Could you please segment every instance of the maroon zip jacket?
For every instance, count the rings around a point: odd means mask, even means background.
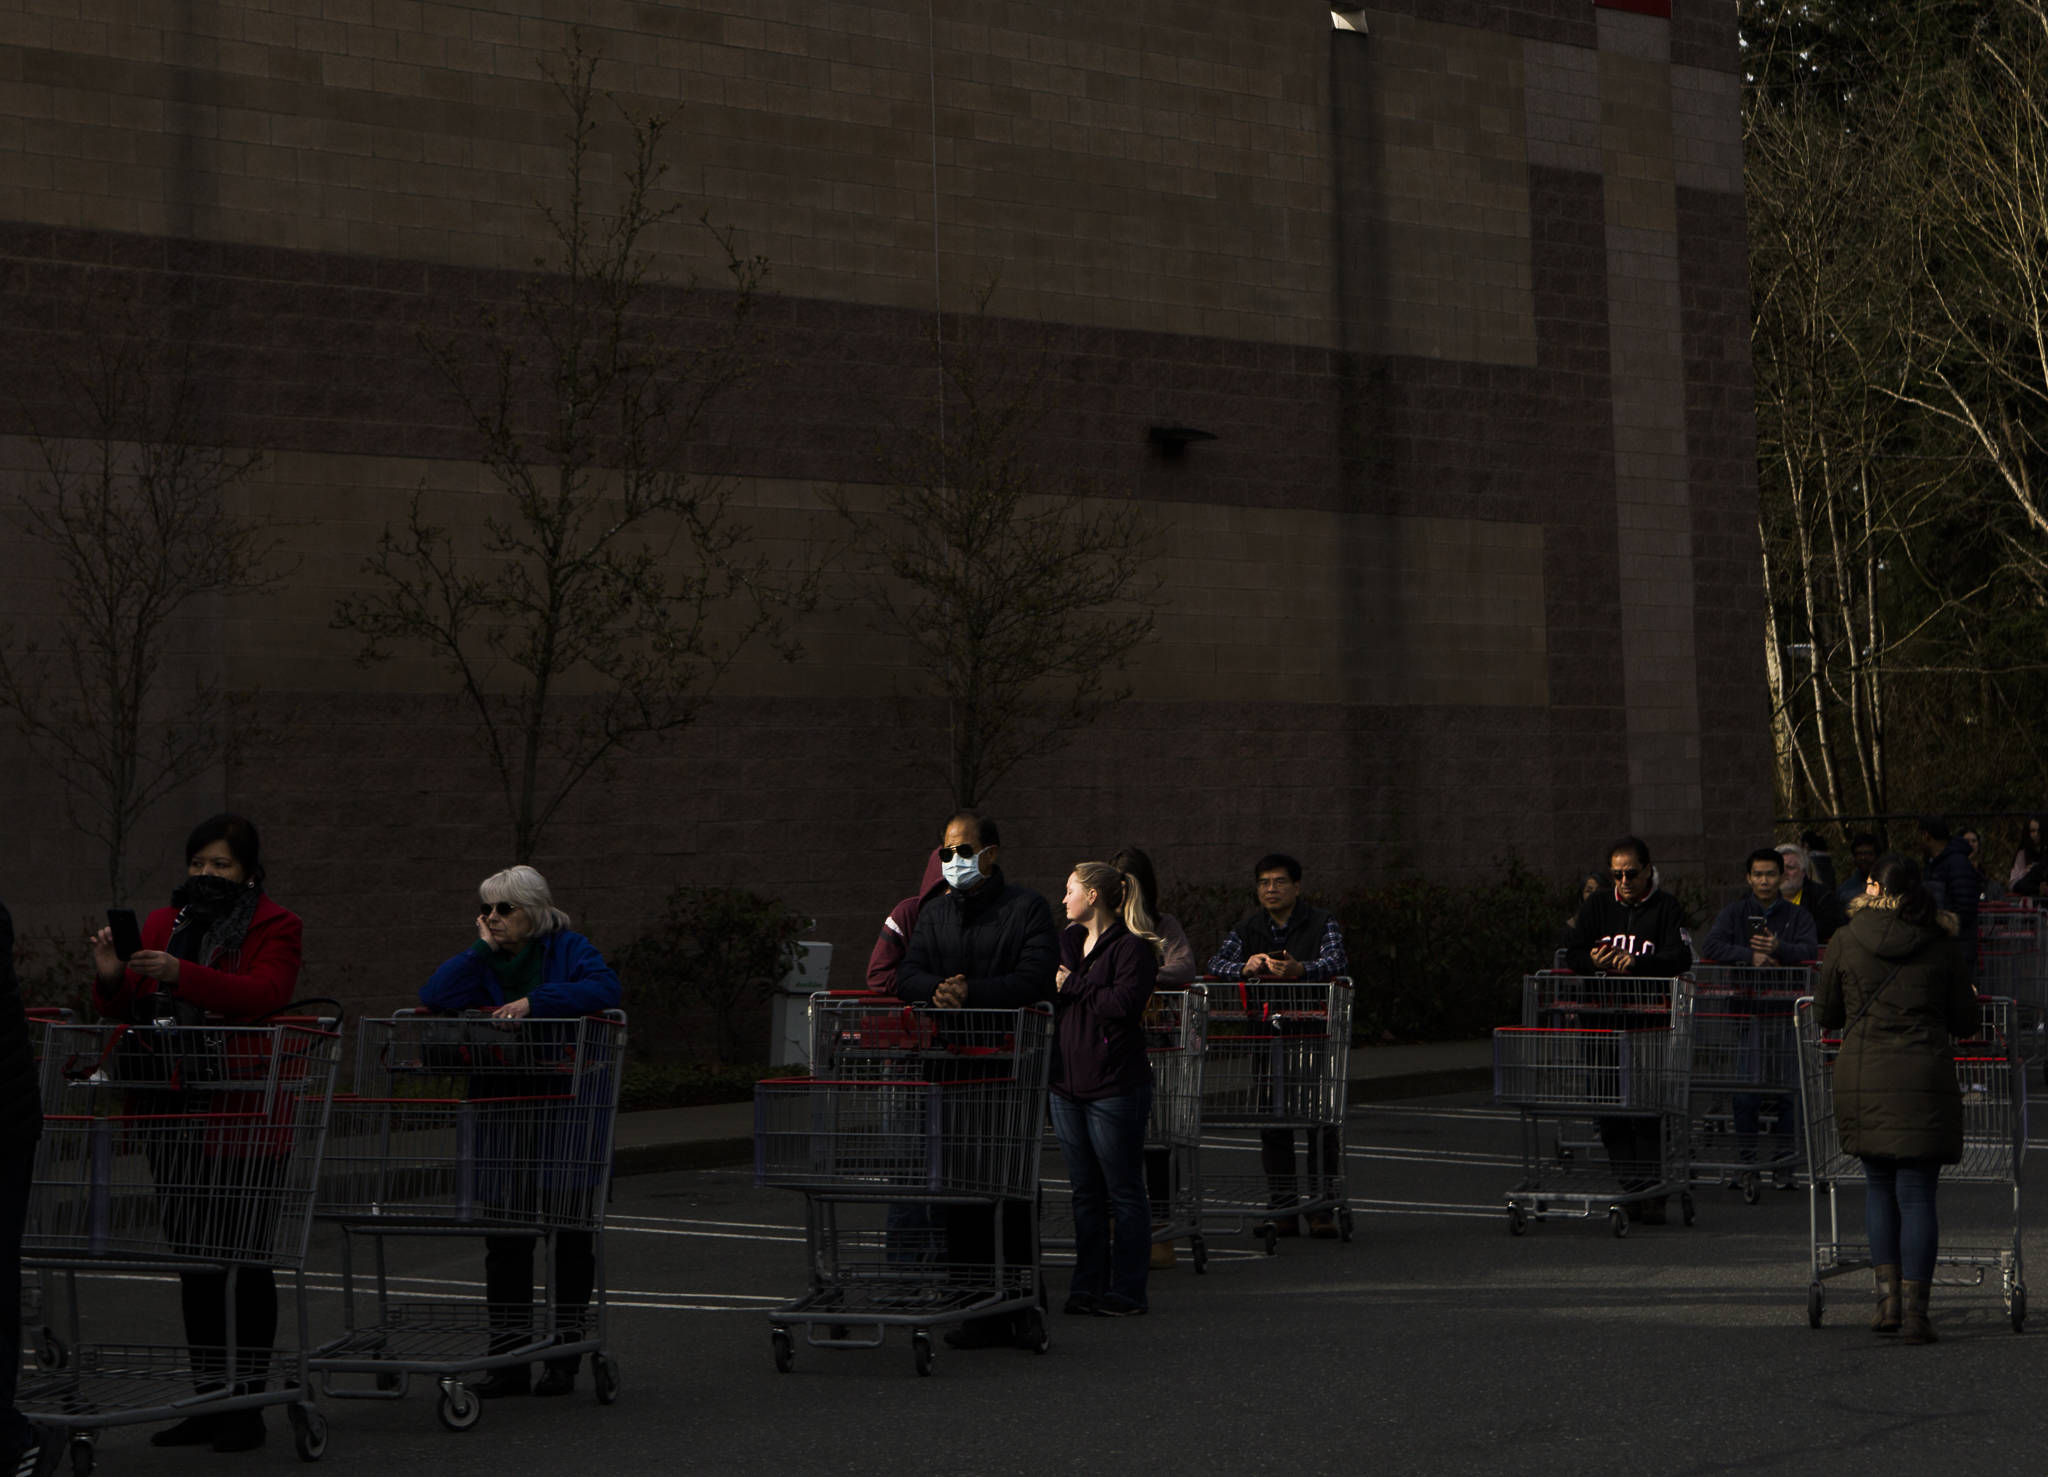
[[[1057,1045],[1051,1080],[1053,1090],[1072,1100],[1086,1102],[1121,1096],[1135,1091],[1152,1080],[1141,1017],[1154,990],[1159,962],[1153,946],[1117,921],[1098,937],[1094,950],[1084,955],[1086,925],[1074,924],[1065,929],[1060,940],[1060,961],[1070,972],[1055,998]]]
[[[922,888],[918,895],[904,899],[894,906],[886,918],[870,957],[866,979],[868,989],[879,993],[893,993],[899,968],[918,917],[925,903],[945,889],[942,865],[938,849],[934,848],[929,857]]]

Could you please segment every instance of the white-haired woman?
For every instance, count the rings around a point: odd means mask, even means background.
[[[479,884],[478,941],[440,966],[419,994],[422,1005],[440,1011],[484,1010],[503,1020],[569,1018],[617,1007],[623,994],[620,980],[589,940],[568,928],[569,917],[555,906],[546,880],[535,869],[521,864],[496,873]],[[531,1341],[534,1238],[527,1236],[485,1237],[486,1289],[494,1355]],[[557,1328],[571,1337],[584,1321],[595,1278],[595,1248],[589,1231],[562,1230],[554,1234]],[[528,1394],[551,1396],[572,1392],[579,1358],[551,1359],[538,1382],[532,1382],[529,1364],[493,1369],[474,1391],[482,1399]],[[503,1094],[472,1081],[472,1096],[523,1095],[527,1090],[514,1081]]]

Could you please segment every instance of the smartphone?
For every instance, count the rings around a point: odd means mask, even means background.
[[[106,914],[112,937],[112,945],[118,959],[124,963],[143,947],[136,913],[130,909],[108,909]]]
[[[1762,914],[1753,914],[1748,916],[1748,924],[1750,935],[1753,936],[1764,931],[1766,926],[1766,916]]]

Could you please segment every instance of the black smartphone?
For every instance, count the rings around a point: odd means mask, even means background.
[[[1751,937],[1766,930],[1766,916],[1762,914],[1753,914],[1748,917],[1748,925]]]
[[[124,963],[143,947],[136,913],[131,909],[109,908],[106,915],[112,936],[112,945],[118,959]]]

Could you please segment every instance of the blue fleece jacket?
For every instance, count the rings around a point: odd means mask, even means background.
[[[622,998],[621,981],[586,937],[568,930],[558,930],[545,937],[541,984],[530,993],[531,1015],[536,1018],[576,1017],[619,1006]],[[505,1002],[488,958],[473,946],[443,963],[419,992],[420,1004],[435,1010],[493,1009]]]

